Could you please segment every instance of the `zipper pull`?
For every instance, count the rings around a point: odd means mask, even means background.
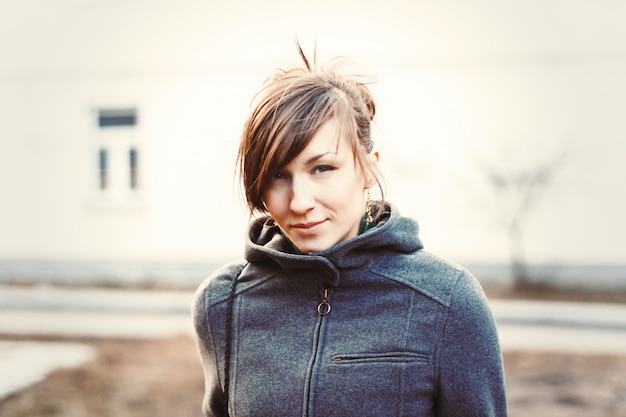
[[[317,308],[317,312],[319,316],[324,316],[329,314],[331,310],[331,306],[328,302],[329,289],[328,288],[324,288],[324,293],[323,298],[319,304]]]

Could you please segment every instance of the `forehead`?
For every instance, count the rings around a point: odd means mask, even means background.
[[[344,153],[351,150],[350,142],[347,130],[341,126],[338,120],[333,118],[322,124],[311,138],[308,144],[294,160],[305,159],[324,154],[333,154]]]

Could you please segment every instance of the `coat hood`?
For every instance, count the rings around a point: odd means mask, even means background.
[[[252,263],[273,262],[285,269],[316,269],[322,266],[328,267],[329,262],[335,269],[344,269],[361,268],[375,259],[371,254],[412,253],[424,248],[418,236],[418,224],[412,219],[403,216],[391,205],[386,205],[376,226],[361,234],[323,251],[306,254],[298,254],[294,252],[292,245],[281,232],[278,226],[268,217],[263,217],[254,221],[249,228],[245,251],[245,258]]]

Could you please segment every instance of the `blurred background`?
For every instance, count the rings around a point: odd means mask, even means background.
[[[297,38],[310,55],[316,50],[320,63],[339,54],[352,59],[358,71],[378,78],[372,86],[378,102],[375,136],[387,185],[387,199],[419,222],[427,250],[470,267],[481,280],[509,281],[515,276],[564,285],[626,288],[625,164],[626,144],[626,3],[620,0],[442,1],[348,1],[90,0],[1,0],[0,5],[0,276],[1,282],[55,281],[165,283],[192,288],[218,264],[240,257],[248,218],[234,172],[237,143],[253,97],[271,72],[300,62],[294,43]]]
[[[300,64],[294,40],[321,63],[339,54],[353,60],[350,70],[376,77],[377,119],[373,130],[386,183],[386,198],[404,214],[418,219],[426,250],[469,267],[487,290],[504,351],[510,416],[617,416],[626,411],[626,244],[626,189],[626,2],[619,0],[386,0],[300,1],[288,0],[0,0],[0,407],[2,416],[199,416],[204,384],[188,312],[194,288],[219,265],[241,257],[248,216],[234,171],[239,136],[253,97],[274,70]],[[514,291],[498,294],[498,285]]]

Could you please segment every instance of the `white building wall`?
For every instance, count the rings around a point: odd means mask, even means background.
[[[233,226],[232,234],[242,234],[244,211],[235,194],[234,167],[236,147],[250,93],[241,89],[247,80],[222,76],[191,79],[165,78],[125,79],[56,79],[22,80],[3,83],[1,99],[3,140],[2,144],[3,162],[0,166],[0,179],[3,192],[0,249],[1,258],[36,259],[86,259],[199,260],[239,251],[240,247],[232,247],[237,238],[228,237],[226,246],[222,236],[211,229],[214,224]],[[97,152],[100,144],[108,140],[95,124],[93,112],[101,108],[136,108],[138,115],[137,131],[128,133],[136,137],[139,151],[139,188],[124,198],[110,199],[98,186]],[[128,178],[124,171],[122,181]]]
[[[236,148],[252,95],[259,87],[263,77],[217,74],[213,76],[180,76],[109,78],[51,78],[3,80],[0,101],[1,146],[0,185],[3,191],[0,220],[0,260],[21,261],[21,267],[34,261],[57,261],[64,265],[78,261],[153,263],[174,263],[219,261],[239,257],[247,218],[234,175]],[[620,195],[625,167],[621,162],[626,128],[620,116],[626,108],[626,81],[621,76],[624,63],[580,65],[475,68],[469,67],[384,72],[377,86],[380,112],[376,128],[377,142],[382,152],[382,168],[388,183],[388,198],[421,223],[421,232],[428,249],[461,262],[506,262],[508,247],[498,220],[497,203],[470,159],[484,150],[492,161],[505,165],[548,157],[563,150],[567,158],[531,214],[525,232],[526,253],[530,262],[618,263],[624,259],[624,247],[618,244],[626,224],[621,218],[626,202]],[[136,107],[139,124],[130,133],[139,150],[139,188],[122,199],[108,199],[98,187],[97,151],[110,133],[99,130],[94,119],[95,110]],[[508,145],[513,152],[497,154],[493,151]],[[125,186],[127,171],[116,174]]]

